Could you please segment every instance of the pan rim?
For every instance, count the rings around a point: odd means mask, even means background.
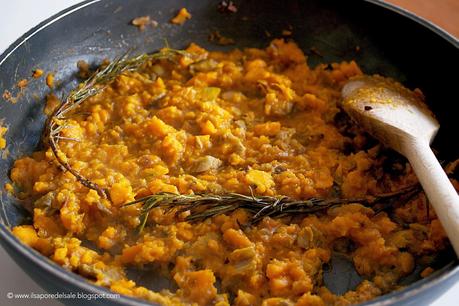
[[[19,253],[23,258],[32,262],[46,272],[54,276],[63,283],[70,283],[77,288],[89,292],[97,294],[112,294],[114,292],[104,287],[98,286],[89,282],[81,276],[65,269],[50,260],[38,252],[20,242],[11,232],[8,226],[4,224],[3,220],[0,220],[0,244],[4,247],[11,257],[12,251]],[[459,275],[459,270],[458,259],[451,262],[427,278],[417,281],[403,289],[398,291],[383,295],[372,300],[361,304],[366,306],[375,305],[388,305],[403,302],[421,292],[437,286],[456,275]],[[46,19],[22,35],[5,49],[0,56],[0,68],[10,55],[33,36],[50,25],[75,12],[89,6],[105,0],[85,0],[61,11]],[[433,32],[450,43],[459,50],[459,40],[442,28],[413,13],[395,5],[386,2],[382,0],[364,0],[368,3],[382,7],[402,16],[408,18]],[[117,304],[132,305],[159,305],[147,301],[122,295],[120,297],[110,301]],[[0,205],[5,206],[2,200]]]
[[[444,39],[451,43],[454,47],[459,48],[459,38],[457,38],[443,28],[424,18],[406,9],[396,5],[388,2],[384,0],[363,0],[369,3],[376,5],[389,10],[402,16],[410,19],[430,30]]]

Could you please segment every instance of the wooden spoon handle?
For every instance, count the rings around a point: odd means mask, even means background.
[[[442,225],[447,234],[452,245],[459,258],[459,198],[458,194],[430,148],[428,141],[416,141],[408,143],[404,146],[403,151],[410,162],[420,182]]]

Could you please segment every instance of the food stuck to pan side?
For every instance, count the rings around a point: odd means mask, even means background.
[[[210,52],[194,44],[170,58],[152,57],[134,70],[123,72],[95,94],[54,122],[59,130],[58,149],[54,154],[51,146],[17,160],[11,172],[11,179],[17,187],[16,196],[33,206],[33,224],[14,227],[12,232],[25,243],[64,267],[116,292],[168,305],[342,305],[359,303],[400,288],[399,280],[413,272],[415,265],[424,266],[423,277],[432,272],[431,265],[437,253],[449,246],[443,229],[422,193],[416,192],[407,197],[397,192],[416,185],[417,180],[410,166],[403,158],[384,148],[353,123],[337,106],[343,84],[350,78],[363,73],[354,61],[308,67],[306,57],[295,43],[275,40],[265,49],[247,49],[228,52]],[[282,196],[291,200],[364,198],[384,194],[395,194],[389,206],[361,201],[318,209],[315,213],[267,215],[254,221],[254,210],[242,208],[219,212],[215,204],[209,217],[190,220],[191,215],[206,212],[207,207],[188,210],[172,204],[146,207],[147,201],[132,202],[155,195],[229,195],[275,199]],[[333,251],[347,256],[364,280],[353,290],[340,295],[333,294],[323,283],[323,269],[329,264]],[[156,293],[135,282],[127,271],[154,269],[175,285]],[[56,97],[48,96],[48,113],[59,104]],[[62,166],[63,162],[80,175],[80,179]],[[94,184],[84,186],[81,177]]]

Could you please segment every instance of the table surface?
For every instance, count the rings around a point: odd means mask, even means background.
[[[387,1],[400,6],[415,13],[439,26],[453,35],[459,38],[459,0],[385,0]]]
[[[38,1],[28,0],[16,0],[14,1],[2,1],[2,10],[9,14],[2,14],[2,18],[0,18],[0,53],[5,49],[21,35],[40,22],[67,7],[80,2],[80,0],[42,0]],[[44,293],[44,290],[39,287],[33,280],[29,278],[15,262],[8,256],[4,250],[0,247],[0,305],[39,305],[56,306],[62,304],[56,300],[42,300],[24,299],[16,300],[7,298],[7,292],[20,293]],[[414,1],[410,0],[391,0],[388,2],[393,2],[413,11],[439,25],[457,37],[459,37],[459,0],[418,0]],[[449,306],[458,305],[459,295],[459,283],[458,283],[431,305],[434,306]]]

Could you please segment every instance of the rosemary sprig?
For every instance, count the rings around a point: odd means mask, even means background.
[[[123,72],[136,70],[145,63],[150,60],[158,60],[162,59],[173,60],[177,55],[190,56],[189,52],[166,48],[159,52],[151,54],[143,54],[130,58],[125,55],[113,61],[104,68],[100,69],[84,82],[76,89],[70,92],[57,109],[52,114],[48,119],[45,130],[45,138],[59,164],[66,170],[73,174],[80,183],[88,188],[96,190],[99,195],[104,198],[108,198],[108,192],[97,184],[87,179],[77,171],[71,167],[64,152],[62,152],[59,146],[59,139],[66,139],[60,135],[62,130],[66,126],[65,122],[70,116],[70,112],[74,110],[87,99],[101,92],[104,88],[107,85]]]
[[[295,216],[293,215],[313,213],[325,210],[332,207],[352,203],[359,203],[366,206],[372,206],[378,203],[384,202],[390,204],[394,200],[401,201],[404,199],[409,199],[421,191],[420,185],[416,184],[393,192],[358,198],[337,198],[323,199],[313,198],[306,200],[297,200],[284,196],[273,197],[267,196],[244,195],[239,193],[215,194],[209,194],[211,193],[183,195],[164,192],[155,194],[124,204],[123,207],[129,206],[141,203],[142,205],[140,217],[141,222],[138,228],[139,232],[143,230],[146,224],[150,211],[157,207],[162,207],[169,211],[175,209],[174,213],[179,214],[189,210],[189,214],[185,219],[188,221],[201,221],[207,218],[222,214],[230,213],[240,208],[245,209],[252,214],[252,218],[251,222],[255,223],[267,216],[274,217]]]

